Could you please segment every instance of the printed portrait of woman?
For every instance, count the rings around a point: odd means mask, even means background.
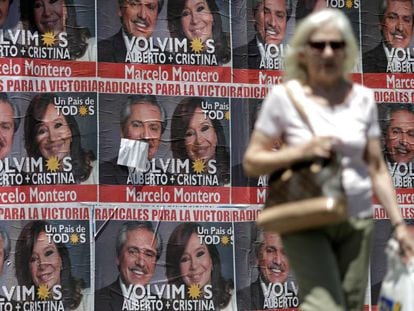
[[[25,148],[28,156],[36,159],[43,158],[44,165],[49,158],[54,157],[61,162],[65,158],[70,157],[72,167],[71,171],[73,175],[75,183],[88,184],[97,184],[97,168],[96,157],[92,151],[86,151],[82,148],[81,141],[81,135],[78,124],[72,115],[68,115],[60,114],[54,103],[58,95],[51,93],[43,93],[35,96],[31,101],[26,111],[24,129]],[[60,165],[59,169],[63,170],[63,165]]]
[[[233,293],[234,286],[232,280],[227,280],[222,276],[220,255],[215,245],[200,243],[199,232],[204,232],[202,226],[196,223],[182,223],[175,228],[168,241],[166,255],[166,274],[169,284],[173,284],[179,286],[183,284],[187,286],[197,285],[202,289],[206,286],[211,286],[212,298],[214,305],[214,310],[227,311],[236,310]]]
[[[71,60],[92,61],[96,61],[96,43],[94,38],[87,27],[82,27],[78,25],[76,14],[75,5],[73,0],[26,0],[20,2],[20,11],[22,22],[25,28],[31,31],[37,31],[39,36],[50,32],[54,34],[56,40],[55,44],[59,44],[59,33],[67,33],[68,49]]]
[[[71,262],[68,250],[64,244],[56,244],[49,240],[46,234],[46,227],[51,225],[44,221],[31,221],[24,226],[17,240],[15,258],[16,277],[19,285],[29,287],[34,286],[37,288],[40,286],[47,286],[51,293],[56,285],[60,285],[63,305],[66,310],[86,311],[91,309],[91,294],[83,279],[76,278],[72,275],[71,266]]]
[[[168,3],[167,13],[168,25],[171,37],[182,39],[186,38],[189,50],[191,51],[191,41],[197,39],[202,41],[204,49],[203,52],[206,52],[207,45],[206,42],[211,39],[214,47],[217,63],[217,65],[227,64],[230,60],[230,45],[228,35],[225,33],[222,25],[221,14],[215,0],[170,0]]]
[[[230,183],[229,162],[229,153],[223,128],[219,119],[211,119],[203,112],[202,107],[203,98],[198,97],[189,97],[183,99],[176,107],[173,114],[171,124],[171,146],[173,157],[184,161],[188,158],[192,162],[199,160],[203,161],[205,165],[204,173],[208,173],[209,162],[215,167],[215,174],[217,175],[219,185],[224,185]],[[193,165],[190,165],[190,173],[194,173]]]

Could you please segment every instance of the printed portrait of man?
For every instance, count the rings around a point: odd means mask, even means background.
[[[414,173],[412,168],[414,161],[414,111],[411,104],[387,103],[383,103],[378,105],[379,119],[382,130],[383,151],[387,166],[395,188],[412,188],[414,183]]]
[[[138,42],[133,39],[136,38],[149,39],[154,32],[157,24],[158,15],[163,7],[164,0],[118,0],[118,13],[122,26],[120,30],[114,35],[107,39],[103,40],[98,43],[98,60],[101,62],[113,62],[117,63],[130,62],[139,62],[132,59],[128,59],[127,55],[135,49],[139,49]],[[147,63],[153,63],[151,60]]]
[[[413,33],[413,4],[412,0],[381,0],[379,3],[379,26],[382,38],[381,42],[373,49],[363,54],[363,68],[364,72],[380,73],[391,72],[413,72],[409,67],[409,63],[405,64],[401,62],[400,55],[398,57],[393,51],[398,48],[407,49],[410,45]]]
[[[1,161],[8,157],[12,150],[15,132],[16,132],[19,126],[20,120],[19,112],[17,107],[9,98],[6,93],[0,93],[0,161]],[[0,169],[0,186],[9,186],[13,183],[12,179],[9,179],[8,175],[4,169]]]
[[[259,274],[257,278],[248,286],[242,289],[237,292],[238,304],[239,310],[250,310],[281,309],[297,307],[298,301],[296,295],[291,289],[287,291],[282,290],[284,283],[288,280],[290,269],[289,261],[285,253],[281,238],[279,234],[272,232],[263,232],[259,230],[254,246],[256,254],[256,261]],[[277,285],[277,290],[272,286]],[[276,308],[275,301],[278,304]]]
[[[249,0],[253,12],[255,33],[254,38],[246,44],[233,50],[233,67],[238,68],[261,69],[282,69],[280,68],[267,68],[274,67],[274,63],[271,67],[268,63],[268,60],[274,58],[276,54],[282,54],[281,45],[285,39],[287,24],[292,12],[292,4],[291,0]]]
[[[8,97],[6,93],[0,93],[0,160],[2,160],[11,152],[13,141],[14,134],[17,130],[19,123],[19,118],[17,115],[17,110],[16,106],[12,104]]]
[[[155,230],[150,222],[129,221],[122,224],[122,225],[116,236],[116,262],[119,272],[118,278],[111,284],[98,290],[95,294],[95,310],[104,311],[113,311],[124,310],[124,300],[130,300],[132,305],[139,304],[140,298],[135,296],[137,291],[130,290],[130,286],[136,285],[140,285],[144,286],[150,283],[155,271],[157,262],[162,252],[162,241],[160,235]],[[149,292],[146,296],[150,296]]]
[[[131,95],[123,105],[120,114],[120,126],[121,138],[144,141],[148,143],[148,160],[150,161],[155,158],[161,142],[161,137],[166,127],[166,114],[164,108],[158,102],[156,97],[152,95]],[[100,184],[117,184],[124,185],[128,184],[128,179],[133,171],[133,169],[123,165],[118,165],[118,156],[108,161],[102,162],[100,166]]]
[[[409,105],[394,105],[388,108],[386,116],[384,120],[385,126],[385,150],[386,158],[389,162],[406,163],[411,163],[414,159],[414,110],[409,109]]]

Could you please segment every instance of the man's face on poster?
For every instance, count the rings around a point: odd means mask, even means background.
[[[386,138],[386,146],[388,155],[391,161],[400,163],[408,163],[414,160],[414,113],[406,110],[399,110],[391,113],[391,119],[389,125],[387,129]]]
[[[382,31],[383,36],[386,44],[390,47],[397,48],[405,48],[409,47],[413,31],[413,6],[411,0],[388,0],[387,4],[387,8],[384,14],[383,21],[381,25]]]
[[[134,140],[142,140],[147,141],[149,145],[148,158],[150,160],[154,158],[159,148],[162,131],[162,126],[161,113],[158,106],[148,102],[139,102],[131,105],[131,114],[128,119],[122,130],[122,137]]]
[[[285,36],[287,20],[286,0],[263,0],[258,6],[255,11],[254,15],[255,21],[255,27],[258,35],[260,39],[263,43],[270,44],[274,44],[278,45],[282,42]]]
[[[5,101],[0,101],[0,160],[4,159],[10,152],[12,148],[13,141],[14,127],[13,112],[12,108],[9,103],[3,102]]]
[[[10,2],[10,0],[0,0],[0,28],[2,28],[6,20],[7,20],[9,8]]]
[[[276,283],[281,283],[286,281],[288,277],[289,273],[289,263],[283,247],[281,237],[275,233],[263,232],[264,238],[263,244],[260,247],[258,257],[258,262],[259,268],[261,275],[265,282]]]
[[[124,0],[123,4],[120,8],[118,13],[121,18],[122,25],[124,30],[131,36],[149,38],[153,33],[155,29],[157,21],[158,13],[158,0]]]
[[[135,284],[145,285],[149,283],[152,278],[155,271],[157,256],[157,240],[156,240],[153,232],[143,228],[139,228],[137,229],[128,231],[127,234],[126,240],[119,255],[116,260],[123,282],[128,285],[137,285]]]

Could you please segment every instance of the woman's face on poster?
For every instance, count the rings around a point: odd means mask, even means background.
[[[49,240],[45,232],[41,232],[38,237],[34,244],[30,261],[30,269],[31,275],[34,285],[38,286],[42,285],[46,285],[50,289],[55,285],[60,284],[60,274],[62,267],[62,261],[60,255],[56,246],[53,242]]]
[[[65,21],[67,17],[67,9],[64,0],[35,0],[33,5],[34,21],[37,28],[40,33],[52,32],[55,34],[65,31]]]
[[[72,141],[72,134],[68,124],[65,118],[61,113],[60,115],[53,104],[49,104],[41,121],[36,130],[36,142],[38,145],[39,150],[42,156],[47,159],[51,158],[52,156],[56,157],[60,160],[69,155]]]
[[[193,233],[188,241],[183,254],[180,259],[180,271],[185,284],[188,286],[195,284],[197,284],[201,287],[211,283],[211,275],[213,264],[212,259],[208,250],[207,246],[201,242],[197,234]]]
[[[190,159],[194,161],[200,159],[207,161],[211,159],[215,158],[215,153],[218,141],[217,134],[210,119],[204,114],[200,107],[197,107],[191,119],[187,130],[185,134],[185,142],[187,153]]]
[[[183,31],[186,37],[191,40],[199,39],[203,42],[213,37],[213,16],[207,3],[205,0],[187,0],[181,16],[181,23]]]

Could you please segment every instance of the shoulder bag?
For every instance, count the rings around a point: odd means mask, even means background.
[[[337,152],[333,152],[330,158],[321,158],[295,163],[291,167],[273,172],[269,178],[268,187],[268,195],[263,210],[259,215],[257,221],[258,225],[267,231],[273,231],[283,234],[312,229],[327,225],[341,222],[347,219],[346,198],[342,183],[342,174],[341,157]],[[314,131],[301,104],[298,102],[290,85],[284,85],[289,97],[305,124],[314,135]]]

